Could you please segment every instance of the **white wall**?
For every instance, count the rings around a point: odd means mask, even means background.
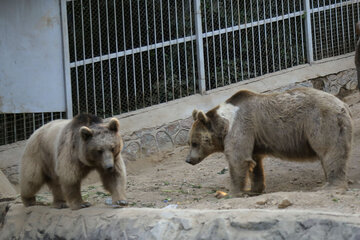
[[[61,26],[60,5],[59,0],[0,0],[0,112],[20,113],[25,112],[48,112],[65,111],[65,96],[63,58]]]

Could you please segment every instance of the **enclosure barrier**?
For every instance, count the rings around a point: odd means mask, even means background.
[[[170,101],[259,76],[330,57],[344,54],[354,51],[356,41],[355,24],[359,19],[359,1],[310,0],[294,1],[274,0],[270,1],[260,0],[227,1],[215,0],[144,0],[140,1],[126,0],[69,0],[61,1],[66,83],[67,87],[68,118],[84,111],[104,117],[109,117]],[[29,113],[15,114],[1,113],[0,121],[0,146],[28,138],[35,129],[51,120],[65,117],[65,113]]]

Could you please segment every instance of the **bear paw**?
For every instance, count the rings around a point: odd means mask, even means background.
[[[79,204],[71,204],[70,207],[72,210],[78,210],[78,209],[90,207],[92,205],[88,202],[83,202]]]
[[[65,201],[61,201],[57,202],[54,202],[52,205],[53,208],[59,209],[68,208],[68,207]]]
[[[121,206],[128,206],[128,202],[125,200],[118,200],[117,202],[116,200],[114,204]]]

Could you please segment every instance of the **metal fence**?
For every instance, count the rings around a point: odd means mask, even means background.
[[[284,69],[329,57],[340,55],[354,51],[356,39],[355,24],[359,19],[359,1],[309,0],[296,1],[274,0],[171,0],[70,0],[61,2],[64,23],[68,31],[64,31],[65,53],[70,56],[66,64],[67,80],[71,85],[72,111],[68,115],[75,115],[81,112],[88,112],[104,117],[112,116],[166,102]],[[0,126],[5,126],[0,132],[0,145],[27,138],[33,130],[52,119],[64,117],[64,113],[43,113],[39,114],[0,114]]]

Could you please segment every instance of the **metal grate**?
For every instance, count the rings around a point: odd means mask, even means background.
[[[312,3],[312,26],[313,38],[314,60],[318,60],[329,57],[336,56],[354,51],[357,37],[355,31],[355,25],[359,18],[359,1],[324,1],[314,0]]]
[[[67,11],[72,91],[74,115],[80,112],[88,112],[106,117],[127,112],[191,95],[197,93],[194,33],[194,25],[191,0],[171,1],[161,1],[149,0],[145,1],[85,0],[67,2]]]
[[[8,114],[3,114],[5,113],[0,114],[0,145],[8,144],[27,139],[35,130],[48,122],[52,121],[52,120],[65,118],[65,112],[53,112],[51,113],[30,113]]]

